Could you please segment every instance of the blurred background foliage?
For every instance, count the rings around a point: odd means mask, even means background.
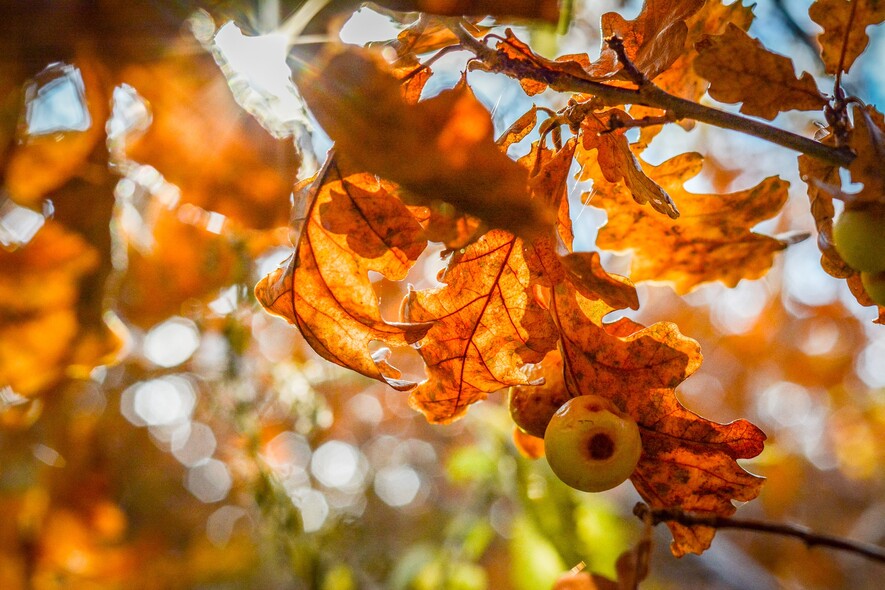
[[[326,363],[309,350],[294,328],[260,310],[250,287],[288,255],[291,183],[308,175],[329,143],[312,127],[287,79],[285,38],[267,34],[292,7],[274,2],[212,3],[209,13],[185,2],[6,2],[0,7],[0,279],[0,588],[281,588],[430,590],[542,589],[578,562],[613,579],[617,557],[640,539],[642,526],[629,512],[638,497],[628,484],[602,494],[581,494],[561,484],[542,461],[531,461],[516,451],[504,393],[493,396],[454,425],[432,426],[407,406],[405,395]],[[678,392],[687,407],[718,422],[747,417],[769,434],[765,452],[745,467],[768,478],[760,499],[741,508],[738,515],[799,523],[823,532],[881,544],[885,541],[885,333],[839,282],[822,272],[813,239],[790,248],[766,277],[730,290],[715,284],[678,298],[668,286],[639,285],[641,311],[630,315],[645,323],[668,319],[701,343],[706,363]],[[806,548],[799,541],[722,531],[704,556],[672,559],[660,527],[645,588],[878,588],[883,570],[855,556]],[[766,232],[814,231],[803,184],[795,175],[795,155],[748,138],[700,127],[665,131],[644,154],[653,163],[692,148],[708,155],[703,174],[689,185],[736,191],[774,173],[791,181],[791,203]],[[751,33],[817,76],[822,73],[804,0],[762,0]],[[572,26],[565,36],[544,28],[525,30],[550,55],[599,48],[597,20],[607,9],[635,15],[639,3],[575,2]],[[502,130],[532,104],[515,82],[476,72],[470,81]],[[874,33],[872,44],[845,82],[850,91],[874,103],[882,100],[884,36]],[[360,43],[390,39],[399,25],[384,15],[363,8],[342,30],[344,40]],[[604,213],[575,205],[578,246],[589,250]],[[464,54],[442,58],[425,93],[433,94],[458,79]],[[443,262],[434,250],[413,270],[412,284],[431,287]],[[387,318],[395,318],[404,286],[379,279],[376,284]],[[775,124],[812,134],[814,116],[784,113]],[[605,253],[608,271],[627,273],[629,257]],[[396,365],[420,373],[418,358],[399,350]],[[539,99],[555,107],[562,98],[548,92]],[[586,186],[573,186],[575,204]]]

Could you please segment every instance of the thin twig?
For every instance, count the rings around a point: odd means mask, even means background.
[[[599,104],[606,106],[619,106],[627,104],[642,105],[667,111],[674,121],[690,119],[745,133],[808,155],[832,164],[847,167],[855,156],[849,149],[832,147],[808,138],[744,116],[712,108],[670,94],[650,82],[638,88],[627,88],[615,86],[560,70],[534,66],[524,61],[516,61],[476,39],[455,22],[451,28],[459,37],[461,47],[474,53],[487,69],[505,74],[516,79],[527,79],[540,82],[559,92],[580,93],[594,96]]]
[[[691,513],[676,509],[653,509],[643,503],[638,503],[634,508],[634,514],[645,522],[650,522],[655,525],[665,522],[675,522],[687,526],[706,526],[718,529],[727,528],[749,530],[799,538],[809,547],[822,546],[855,553],[874,561],[885,563],[885,548],[872,544],[814,532],[806,527],[791,524],[775,523],[751,519],[739,519],[715,515]]]

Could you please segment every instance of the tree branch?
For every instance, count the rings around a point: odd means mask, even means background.
[[[527,79],[540,82],[557,91],[593,95],[602,106],[617,106],[628,104],[642,105],[663,110],[674,120],[690,119],[745,133],[808,155],[832,164],[847,167],[855,156],[849,149],[828,146],[814,140],[744,116],[709,107],[670,94],[653,84],[645,84],[637,88],[625,88],[578,76],[564,71],[534,66],[522,61],[518,62],[477,40],[458,23],[451,26],[453,31],[459,38],[461,47],[473,53],[487,69],[505,74],[516,79]]]
[[[750,519],[741,519],[705,514],[690,513],[677,509],[653,509],[643,503],[638,503],[634,508],[633,513],[642,520],[655,525],[665,522],[675,522],[687,526],[706,526],[718,529],[733,528],[800,538],[808,547],[823,546],[834,549],[852,552],[874,561],[885,563],[885,548],[875,545],[824,534],[816,533],[803,526],[762,521]]]

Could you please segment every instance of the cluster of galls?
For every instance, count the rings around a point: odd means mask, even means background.
[[[631,417],[620,411],[609,399],[589,394],[568,399],[564,391],[559,395],[539,394],[530,387],[515,387],[510,390],[509,402],[511,414],[518,427],[529,434],[543,438],[546,458],[553,472],[567,485],[582,491],[599,492],[614,488],[628,478],[636,468],[642,451],[641,439],[637,424]]]
[[[877,305],[885,306],[885,205],[875,204],[869,206],[846,209],[834,224],[833,237],[836,250],[845,263],[860,273],[864,288],[869,296]]]

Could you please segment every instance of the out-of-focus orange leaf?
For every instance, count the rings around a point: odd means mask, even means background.
[[[213,60],[194,44],[190,44],[188,55],[141,65],[133,65],[120,72],[121,79],[135,88],[147,102],[151,112],[151,126],[140,136],[127,139],[125,145],[126,156],[140,163],[152,165],[169,181],[181,189],[181,200],[234,219],[246,227],[267,228],[284,225],[288,222],[290,194],[298,163],[292,139],[276,140],[235,102],[226,80]]]
[[[582,165],[582,179],[592,178],[613,183],[623,182],[632,198],[638,204],[650,203],[655,210],[673,219],[678,217],[679,213],[673,200],[662,187],[646,175],[637,157],[633,154],[623,129],[610,130],[610,119],[615,117],[623,121],[629,120],[629,116],[618,110],[610,110],[603,113],[593,114],[585,119],[581,128],[582,149],[575,156]],[[595,158],[591,150],[596,150]]]
[[[728,103],[742,102],[740,112],[772,120],[778,113],[790,110],[819,110],[827,103],[826,99],[819,91],[813,77],[805,71],[799,79],[795,75],[792,60],[768,50],[757,40],[749,37],[742,29],[730,23],[723,34],[704,38],[696,46],[699,55],[694,64],[695,72],[710,81],[709,93],[714,99]]]
[[[256,297],[270,312],[281,316],[298,327],[311,346],[326,359],[402,390],[411,389],[414,383],[401,379],[401,373],[385,361],[386,348],[374,356],[368,349],[374,340],[392,346],[405,346],[420,340],[428,330],[429,325],[394,323],[383,320],[368,273],[377,272],[392,280],[402,280],[426,245],[421,226],[404,204],[391,193],[394,187],[370,174],[344,172],[337,157],[332,155],[318,176],[299,198],[305,200],[308,210],[295,253],[283,266],[261,280],[255,288]]]
[[[244,277],[244,270],[235,248],[228,237],[209,231],[195,223],[195,219],[182,219],[195,208],[184,207],[181,211],[160,209],[153,227],[151,243],[144,247],[130,246],[127,272],[119,289],[118,300],[119,310],[128,320],[136,325],[146,328],[173,315],[186,314],[188,302],[216,297],[220,289],[231,285]]]
[[[463,83],[428,100],[412,105],[403,98],[398,80],[389,72],[389,67],[372,52],[355,48],[338,48],[316,68],[302,74],[297,82],[308,104],[341,153],[358,167],[395,182],[429,202],[437,199],[447,201],[462,211],[483,219],[491,226],[507,229],[519,235],[535,235],[552,226],[556,213],[533,199],[527,189],[526,171],[499,150],[492,137],[493,127],[490,115]]]
[[[419,350],[427,365],[428,378],[411,394],[410,402],[432,422],[447,423],[463,415],[469,405],[506,386],[529,383],[522,368],[525,364],[540,361],[555,345],[557,335],[549,315],[533,295],[533,282],[541,280],[542,265],[534,251],[510,233],[494,229],[453,257],[442,280],[446,285],[442,288],[410,292],[404,307],[405,317],[411,322],[434,322]]]
[[[481,16],[485,15],[504,18],[509,17],[539,19],[556,23],[559,17],[558,0],[378,0],[377,4],[393,10],[404,11],[417,11],[446,16],[476,15]]]
[[[530,459],[538,459],[544,456],[544,439],[526,433],[516,426],[513,427],[513,438],[514,444],[519,452],[524,456]]]
[[[601,324],[599,311],[588,307],[580,295],[566,285],[555,288],[552,306],[562,337],[560,345],[565,366],[565,382],[572,395],[599,395],[607,398],[638,422],[644,451],[631,480],[642,497],[653,507],[673,507],[712,514],[731,515],[735,510],[732,500],[749,501],[758,495],[763,480],[743,470],[735,460],[754,457],[762,451],[765,435],[751,423],[742,420],[723,425],[708,421],[684,408],[676,398],[674,388],[701,366],[701,355],[697,342],[681,335],[674,324],[662,322],[645,328],[625,318],[609,325]],[[704,552],[712,540],[715,529],[670,524],[674,539],[672,550],[675,555]]]
[[[80,281],[99,266],[99,254],[82,237],[63,228],[59,223],[49,221],[26,246],[15,252],[0,251],[0,331],[0,386],[9,385],[19,394],[29,396],[36,394],[61,378],[64,374],[71,352],[70,348],[78,332],[77,304],[80,297]]]
[[[646,0],[639,14],[634,20],[628,21],[619,14],[614,12],[604,14],[601,21],[603,45],[600,57],[588,68],[591,74],[598,77],[616,75],[623,71],[623,64],[620,63],[614,50],[604,40],[613,36],[619,37],[623,42],[626,55],[637,69],[651,79],[668,68],[683,52],[688,31],[688,27],[685,21],[698,11],[704,3],[703,0],[666,0],[660,1]]]
[[[865,29],[869,26],[885,21],[885,4],[877,0],[818,0],[809,7],[809,15],[811,20],[822,26],[824,30],[818,38],[821,54],[827,73],[836,74],[840,71],[847,72],[856,59],[864,50],[869,42]]]
[[[110,96],[106,90],[106,73],[96,58],[85,56],[76,59],[76,65],[64,64],[50,65],[25,86],[26,111],[25,120],[20,129],[20,143],[10,153],[5,172],[5,189],[13,200],[23,206],[39,209],[43,199],[49,193],[60,188],[74,176],[88,174],[86,163],[92,153],[105,136],[104,128],[108,113]],[[70,109],[83,109],[80,123],[87,126],[84,130],[63,130],[32,133],[29,126],[48,125],[50,121],[33,120],[47,115],[45,105],[38,109],[47,94],[61,84],[77,95],[80,104],[71,104]]]
[[[767,272],[772,263],[774,254],[784,249],[788,242],[751,232],[753,226],[776,215],[787,200],[788,183],[776,177],[767,178],[753,188],[722,195],[688,193],[682,184],[700,171],[703,157],[696,153],[685,153],[670,159],[657,166],[649,166],[649,174],[669,192],[677,196],[683,214],[675,221],[649,213],[635,203],[625,185],[603,182],[595,183],[589,203],[608,212],[608,221],[600,230],[596,243],[603,248],[618,251],[632,249],[631,280],[658,280],[671,282],[678,293],[687,293],[699,284],[718,280],[733,288],[741,279],[758,278]]]

